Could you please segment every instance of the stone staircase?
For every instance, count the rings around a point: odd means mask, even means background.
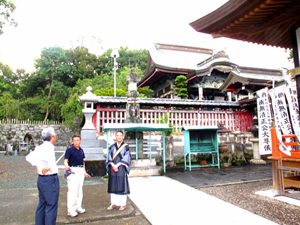
[[[162,175],[163,169],[161,166],[157,166],[156,163],[155,159],[140,159],[136,160],[131,160],[131,169],[129,175],[129,177],[137,177],[154,176],[158,176]]]

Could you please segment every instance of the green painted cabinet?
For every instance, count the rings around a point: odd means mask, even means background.
[[[218,131],[217,133],[218,127],[216,126],[185,126],[180,129],[184,131],[184,155],[185,171],[188,167],[191,172],[191,168],[196,167],[218,166],[220,168],[219,158],[218,139]],[[205,165],[191,165],[191,154],[199,154],[197,153],[206,154],[210,154],[212,162]],[[187,163],[187,156],[188,158],[188,166]],[[216,154],[216,161],[214,155]]]

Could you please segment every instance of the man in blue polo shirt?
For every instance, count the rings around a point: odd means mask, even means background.
[[[67,201],[68,215],[72,217],[76,217],[79,213],[83,213],[86,211],[82,207],[83,192],[82,187],[83,187],[84,177],[91,178],[91,176],[85,172],[85,168],[84,159],[85,157],[83,149],[80,147],[81,141],[81,137],[78,135],[74,135],[72,138],[72,146],[66,150],[65,156],[64,165],[67,171],[72,169],[72,173],[67,178],[68,192],[67,197]]]

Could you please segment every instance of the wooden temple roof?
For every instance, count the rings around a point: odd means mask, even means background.
[[[238,102],[223,101],[209,100],[202,100],[184,99],[180,99],[158,98],[137,98],[137,103],[141,105],[152,106],[166,106],[170,107],[174,106],[175,107],[179,106],[188,107],[225,107],[231,108],[240,106]],[[97,102],[104,104],[112,105],[115,104],[126,104],[129,98],[125,97],[121,97],[101,96],[97,96]]]
[[[300,0],[230,0],[216,10],[209,14],[189,24],[197,31],[204,33],[211,34],[213,38],[224,37],[260,44],[288,48],[292,48],[292,44],[290,36],[290,29],[295,23],[298,28],[300,25]]]
[[[270,86],[273,84],[269,81],[276,80],[283,77],[282,72],[278,70],[262,69],[253,68],[241,67],[236,67],[230,72],[227,78],[224,82],[220,87],[219,89],[222,91],[227,91],[228,88],[234,88],[235,83],[240,83],[243,85],[259,86],[263,87]],[[259,74],[259,76],[256,75]]]
[[[212,55],[213,51],[212,49],[201,48],[197,47],[185,46],[165,44],[155,43],[153,48],[148,49],[148,60],[145,75],[139,83],[138,86],[140,87],[144,86],[148,86],[159,81],[167,73],[180,75],[181,74],[187,75],[191,72],[197,69],[197,65],[200,61],[204,60]]]
[[[224,51],[220,51],[214,54],[212,50],[208,49],[194,47],[163,44],[155,44],[153,49],[149,49],[148,54],[148,60],[145,75],[138,84],[138,87],[149,86],[161,82],[162,79],[174,75],[185,75],[188,82],[194,79],[211,75],[214,70],[220,71],[229,75],[232,71],[236,71],[234,76],[228,76],[231,78],[240,78],[236,80],[244,81],[249,84],[257,84],[264,85],[274,77],[278,78],[282,76],[282,72],[279,70],[275,70],[247,67],[241,67],[231,61]],[[234,82],[234,80],[226,79],[226,88],[231,88],[228,84]],[[246,75],[245,79],[241,78]],[[225,91],[224,87],[221,91]]]

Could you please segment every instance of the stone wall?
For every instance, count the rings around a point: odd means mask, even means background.
[[[30,146],[31,150],[37,145],[42,143],[41,133],[43,129],[50,126],[54,128],[57,136],[55,146],[70,146],[71,138],[74,134],[69,128],[64,125],[48,125],[26,124],[0,124],[0,151],[5,151],[5,144],[9,144],[13,146],[13,150],[19,149],[19,143],[23,143],[25,135],[28,134],[32,137],[33,141]]]

